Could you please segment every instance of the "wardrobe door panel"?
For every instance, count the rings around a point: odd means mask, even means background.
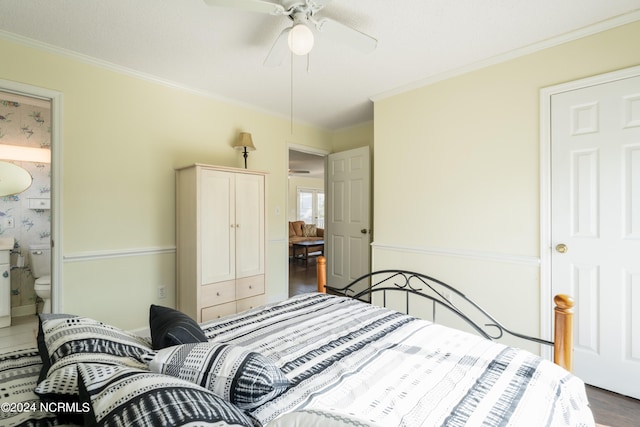
[[[236,278],[252,276],[264,273],[265,222],[264,217],[264,177],[259,175],[237,174],[235,183],[236,255]]]
[[[199,219],[199,225],[201,284],[205,285],[217,282],[234,279],[236,274],[235,257],[235,229],[234,174],[225,172],[203,169],[200,176]]]

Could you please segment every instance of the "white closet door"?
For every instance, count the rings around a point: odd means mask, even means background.
[[[200,189],[199,224],[201,283],[203,285],[235,279],[235,224],[234,191],[234,173],[202,169],[200,179]]]
[[[554,250],[552,257],[552,293],[568,293],[576,299],[574,370],[586,383],[640,399],[640,256],[640,77],[634,77],[554,95],[552,99],[552,238]]]
[[[265,199],[265,181],[263,176],[247,174],[236,174],[235,179],[235,222],[236,244],[235,252],[236,256],[236,278],[248,277],[264,273],[265,217],[264,203]]]

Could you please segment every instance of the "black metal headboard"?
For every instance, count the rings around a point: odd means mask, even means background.
[[[326,289],[327,293],[346,296],[351,298],[366,299],[377,294],[382,294],[382,305],[386,307],[388,294],[394,293],[404,293],[405,299],[406,314],[409,314],[410,296],[415,295],[430,301],[432,305],[432,315],[435,323],[437,308],[441,307],[454,314],[463,320],[482,336],[491,340],[500,339],[505,333],[526,340],[545,345],[554,346],[553,342],[515,332],[507,328],[471,299],[453,287],[435,278],[419,273],[403,270],[382,270],[365,274],[344,287],[340,288],[327,285]],[[463,302],[464,310],[455,304],[453,300]],[[470,308],[472,313],[467,312]]]

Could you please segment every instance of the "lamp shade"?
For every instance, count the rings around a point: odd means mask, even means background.
[[[253,143],[251,134],[246,132],[241,132],[238,139],[234,144],[233,147],[238,150],[243,150],[246,148],[247,151],[252,151],[256,150],[256,149]]]
[[[311,51],[314,45],[314,35],[307,25],[299,23],[294,25],[288,35],[288,45],[292,52],[297,55],[306,55]]]

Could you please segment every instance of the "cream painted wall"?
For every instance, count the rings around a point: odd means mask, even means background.
[[[640,64],[640,51],[634,41],[640,39],[640,21],[445,80],[375,102],[374,221],[375,237],[373,261],[374,269],[400,267],[432,274],[459,287],[470,296],[487,301],[489,309],[502,314],[504,322],[527,332],[539,333],[539,208],[539,90],[545,87]],[[512,308],[500,307],[504,303],[513,304]]]
[[[373,151],[374,133],[374,122],[367,122],[362,124],[339,130],[335,132],[331,135],[331,143],[333,148],[332,152],[339,152],[362,147],[365,146],[369,146]]]
[[[267,201],[268,224],[267,231],[268,300],[279,300],[287,297],[287,228],[285,211],[287,192],[287,143],[298,143],[325,150],[331,149],[331,135],[327,131],[295,123],[293,135],[289,120],[187,91],[102,68],[85,62],[0,39],[0,78],[63,92],[63,123],[62,170],[57,172],[62,174],[62,250],[64,257],[62,311],[95,317],[123,328],[141,328],[147,325],[149,303],[175,306],[175,273],[174,256],[170,249],[175,247],[174,206],[174,168],[196,162],[242,167],[242,156],[230,146],[239,131],[251,132],[258,151],[251,152],[248,160],[249,168],[269,171]],[[156,296],[158,285],[168,286],[168,298],[160,300]],[[152,253],[142,256],[128,256],[127,251],[142,249]],[[121,254],[115,257],[104,257],[105,253]],[[86,254],[96,255],[83,261]]]

